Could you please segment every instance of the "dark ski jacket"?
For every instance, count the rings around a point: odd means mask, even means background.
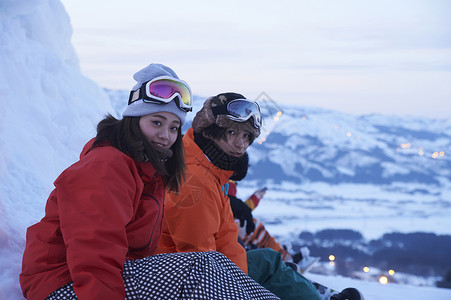
[[[51,292],[72,281],[74,290],[79,299],[124,299],[125,295],[122,273],[125,260],[142,258],[154,254],[161,234],[165,185],[162,177],[158,175],[151,164],[138,162],[112,146],[97,147],[91,150],[93,139],[85,145],[80,156],[80,160],[65,170],[55,181],[55,188],[48,198],[45,210],[45,217],[38,223],[28,228],[20,281],[23,294],[28,300],[45,299]]]

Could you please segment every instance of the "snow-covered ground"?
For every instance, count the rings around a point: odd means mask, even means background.
[[[95,134],[95,126],[105,113],[115,113],[107,93],[103,89],[80,73],[77,56],[70,42],[72,30],[68,16],[59,0],[20,1],[2,0],[0,7],[0,150],[0,266],[0,299],[22,299],[18,278],[21,267],[21,258],[25,241],[26,228],[43,217],[45,202],[53,186],[53,181],[64,168],[75,162],[84,143]],[[451,290],[427,287],[393,284],[382,285],[378,283],[333,276],[310,274],[312,279],[338,289],[353,285],[363,291],[367,300],[378,299],[451,299]],[[393,227],[409,229],[416,220],[408,218],[400,222],[395,218],[390,218],[390,227],[372,229],[371,213],[367,210],[362,214],[358,209],[354,214],[362,218],[356,218],[354,223],[336,225],[341,227],[356,226],[364,228],[364,235],[376,236]],[[286,216],[287,212],[296,213],[296,206],[283,206],[269,190],[268,198],[276,201],[266,201],[258,210],[262,217]],[[301,227],[313,230],[318,229],[325,225],[323,216],[317,214],[317,220],[306,221]],[[355,187],[340,186],[328,191],[329,194],[356,193]],[[439,233],[444,224],[438,218],[422,226]],[[285,228],[271,227],[275,232],[289,231],[293,224],[285,223]],[[244,194],[254,190],[256,186],[250,186],[239,191]],[[329,220],[328,227],[338,224],[337,220]],[[295,197],[287,191],[285,197]],[[152,62],[142,62],[143,67]],[[370,192],[364,189],[357,193]],[[385,193],[384,197],[389,197],[391,193]],[[297,196],[302,198],[302,190]]]
[[[312,280],[338,289],[343,289],[350,286],[355,287],[362,292],[366,300],[414,300],[412,299],[421,300],[419,299],[447,300],[451,299],[451,290],[447,289],[442,289],[431,287],[422,287],[411,285],[402,285],[391,283],[384,285],[377,282],[358,280],[340,276],[328,276],[313,274],[308,274],[307,277]]]
[[[391,185],[351,184],[332,185],[325,183],[308,183],[300,186],[286,185],[268,185],[268,190],[254,213],[255,216],[269,223],[271,233],[279,236],[306,231],[314,232],[328,228],[343,229],[353,229],[361,232],[364,237],[369,240],[380,238],[384,233],[399,232],[405,233],[414,232],[430,232],[438,234],[451,235],[451,208],[449,204],[442,206],[438,202],[441,198],[450,199],[451,195],[451,187],[440,187],[439,197],[428,195],[419,195],[408,192],[413,188],[412,183]],[[253,183],[248,184],[244,181],[239,185],[238,196],[242,199],[246,199],[257,189]],[[426,188],[432,195],[436,192],[429,186],[417,184],[415,188]]]

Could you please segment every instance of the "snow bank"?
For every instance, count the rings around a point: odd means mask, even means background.
[[[63,169],[76,160],[83,144],[95,133],[95,125],[104,114],[112,110],[106,93],[95,83],[81,75],[76,54],[70,42],[72,32],[69,17],[59,0],[24,1],[2,0],[0,6],[0,147],[0,261],[2,268],[0,275],[0,299],[21,298],[18,280],[25,237],[26,228],[43,217],[45,202],[52,187],[52,182]]]

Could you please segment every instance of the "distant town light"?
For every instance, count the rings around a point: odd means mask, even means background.
[[[351,132],[347,132],[347,136],[349,137],[353,135],[352,134]]]
[[[369,270],[369,267],[364,267],[363,270],[365,273],[369,272],[370,268]]]
[[[330,261],[329,264],[332,268],[335,264],[333,261]]]
[[[393,276],[395,273],[395,271],[391,269],[388,271],[389,275]]]
[[[402,145],[401,143],[401,148],[410,148],[411,146],[411,144],[409,143],[403,143]]]
[[[386,276],[382,276],[379,278],[379,282],[382,284],[387,284],[388,282],[388,278]]]
[[[334,261],[335,260],[335,256],[333,255],[329,255],[329,259],[330,261]]]
[[[439,152],[440,157],[441,156],[444,156],[446,154],[444,153],[446,152],[443,151]]]
[[[438,152],[434,152],[432,155],[432,158],[437,158],[439,154]]]

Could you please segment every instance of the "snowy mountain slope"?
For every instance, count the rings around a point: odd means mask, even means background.
[[[325,182],[333,184],[346,183],[386,184],[396,182],[413,182],[440,185],[451,182],[451,123],[447,120],[435,120],[416,118],[404,118],[378,115],[356,116],[314,108],[280,106],[285,112],[262,144],[257,143],[249,150],[252,164],[248,179],[263,182],[269,179],[279,182],[283,181],[298,182]],[[273,122],[270,116],[265,116],[267,123]]]

